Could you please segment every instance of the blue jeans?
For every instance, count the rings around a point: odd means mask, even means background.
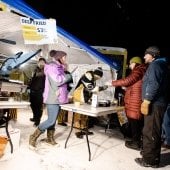
[[[44,132],[46,129],[55,129],[56,121],[60,108],[61,107],[57,104],[46,104],[47,109],[47,113],[48,117],[47,120],[46,120],[43,122],[39,124],[38,128],[42,131]]]
[[[164,142],[165,144],[170,145],[170,104],[168,104],[168,106],[164,115],[162,127],[163,131],[162,134],[163,132],[163,138],[165,139]]]

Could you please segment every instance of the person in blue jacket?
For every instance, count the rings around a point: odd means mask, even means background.
[[[142,97],[143,101],[141,105],[141,111],[144,115],[143,139],[143,145],[142,158],[137,158],[135,159],[136,163],[143,167],[150,167],[155,168],[159,167],[160,162],[161,144],[162,123],[164,114],[167,107],[167,102],[168,80],[168,65],[166,59],[166,58],[160,56],[160,52],[159,48],[155,46],[150,46],[152,47],[147,48],[145,52],[145,57],[144,55],[145,63],[149,64],[148,68],[145,74],[143,79],[142,90]]]
[[[168,95],[168,105],[164,115],[162,127],[162,142],[163,140],[162,146],[163,148],[170,149],[170,89],[167,91]],[[168,65],[168,77],[169,83],[167,84],[170,84],[170,62]]]
[[[162,127],[163,128],[162,132],[163,134],[162,133],[163,142],[162,147],[165,148],[170,149],[170,103],[169,103],[164,116]]]

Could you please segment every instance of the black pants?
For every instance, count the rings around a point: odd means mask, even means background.
[[[31,106],[30,104],[33,113],[33,117],[35,121],[35,123],[39,124],[42,116],[43,110],[43,97],[42,92],[31,92],[30,95],[30,100]]]
[[[153,164],[153,165],[161,163],[160,162],[161,144],[161,139],[162,125],[163,117],[166,107],[164,106],[157,105],[153,104],[151,106],[149,114],[146,116],[144,116],[144,120],[143,137],[143,158],[146,163]]]
[[[144,123],[144,120],[143,119],[139,120],[128,118],[128,120],[129,124],[132,137],[132,140],[136,142],[141,142],[142,132],[143,127]]]

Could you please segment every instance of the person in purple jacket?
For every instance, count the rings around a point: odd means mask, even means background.
[[[47,108],[47,116],[48,114],[47,120],[39,124],[37,128],[32,135],[30,135],[29,141],[29,145],[30,149],[35,149],[36,147],[36,143],[37,139],[41,134],[47,130],[47,138],[43,139],[47,143],[52,145],[56,145],[57,144],[54,139],[54,137],[56,121],[60,108],[60,104],[68,103],[68,89],[67,91],[68,84],[72,79],[72,78],[71,74],[65,73],[66,65],[67,67],[66,60],[66,55],[67,55],[64,51],[60,51],[52,50],[49,53],[50,57],[52,57],[52,61],[50,63],[46,64],[44,68],[44,72],[46,77],[45,82],[45,88],[43,94],[43,101]]]

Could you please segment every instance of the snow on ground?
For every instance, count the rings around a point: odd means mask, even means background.
[[[65,127],[64,126],[56,125],[56,129],[55,138],[60,146],[50,146],[39,141],[43,138],[46,137],[46,133],[42,134],[38,140],[37,150],[35,151],[30,150],[28,145],[29,135],[33,133],[35,129],[32,122],[29,121],[29,118],[33,116],[30,109],[19,109],[18,112],[18,116],[17,121],[10,121],[9,129],[17,130],[18,128],[20,131],[20,139],[17,147],[17,141],[12,140],[15,144],[15,149],[13,154],[10,154],[10,148],[8,145],[6,149],[6,153],[0,160],[0,170],[65,170],[140,170],[145,169],[149,170],[153,168],[143,168],[137,165],[134,160],[136,157],[140,157],[139,151],[129,149],[124,146],[124,140],[122,135],[118,129],[112,129],[112,131],[108,131],[105,134],[104,128],[96,126],[90,130],[94,132],[94,135],[89,136],[90,145],[92,161],[88,161],[88,150],[86,140],[86,138],[80,139],[76,138],[73,131],[71,136],[68,142],[66,150],[64,147],[66,139],[68,135],[70,128],[69,126]],[[165,167],[158,168],[164,170],[170,170],[170,150],[162,150],[162,164]],[[44,113],[42,120],[46,119],[46,114]]]

